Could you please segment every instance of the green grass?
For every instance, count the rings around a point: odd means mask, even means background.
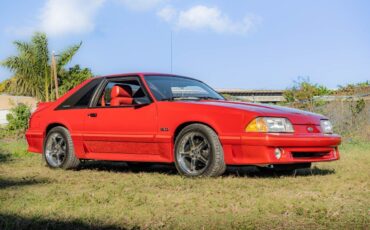
[[[231,168],[224,177],[191,179],[178,176],[172,166],[157,166],[138,170],[128,168],[124,163],[92,162],[86,163],[80,171],[52,170],[44,166],[40,155],[28,154],[25,149],[26,145],[24,141],[0,140],[0,229],[88,229],[92,228],[123,229],[265,229],[368,229],[370,224],[370,143],[345,144],[341,148],[341,161],[315,164],[312,170],[300,170],[294,175],[264,175],[251,168]]]

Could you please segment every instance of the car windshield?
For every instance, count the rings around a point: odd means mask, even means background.
[[[169,76],[145,76],[145,79],[151,91],[157,100],[161,101],[188,100],[208,100],[206,99],[215,100],[226,100],[216,92],[210,87],[200,81],[188,78],[183,77]]]

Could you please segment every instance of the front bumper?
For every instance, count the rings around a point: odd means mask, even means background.
[[[279,134],[249,133],[241,135],[240,145],[231,145],[226,148],[225,160],[227,164],[240,165],[256,165],[279,164],[290,164],[299,163],[318,162],[338,160],[340,157],[338,149],[338,146],[341,142],[341,137],[337,135],[309,134]],[[274,152],[276,148],[279,148],[281,152],[281,158],[277,159],[275,156]]]

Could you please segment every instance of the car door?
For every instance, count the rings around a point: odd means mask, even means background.
[[[109,79],[96,95],[96,99],[86,113],[84,125],[84,132],[83,136],[85,151],[88,157],[96,159],[117,160],[136,160],[141,161],[145,155],[154,155],[158,154],[158,146],[155,140],[155,133],[157,129],[157,111],[155,103],[152,102],[142,85],[138,77],[125,77],[122,79]],[[129,97],[124,98],[120,97],[112,98],[112,89],[117,86],[125,88],[132,87],[131,91],[132,102],[117,105],[113,105],[113,99],[118,99],[122,101],[131,101]]]
[[[84,127],[84,122],[89,105],[94,93],[102,82],[103,78],[93,78],[76,90],[70,95],[62,96],[67,98],[54,110],[54,113],[46,118],[47,122],[43,123],[46,125],[53,123],[62,124],[68,128],[73,140],[74,147],[75,153],[77,157],[83,157],[84,155],[83,137]]]

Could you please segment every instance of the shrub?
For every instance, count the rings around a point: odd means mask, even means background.
[[[295,82],[293,87],[285,91],[284,95],[286,102],[280,104],[283,105],[301,109],[325,115],[333,122],[336,133],[342,135],[343,139],[351,141],[356,140],[361,140],[370,141],[370,100],[365,96],[370,94],[370,82],[366,82],[354,84],[350,84],[346,86],[340,86],[338,90],[328,90],[326,87],[315,84],[309,82],[308,78],[304,79],[300,78]],[[325,95],[333,95],[338,97],[334,97],[330,100],[326,101],[315,96],[323,96]]]
[[[8,125],[7,125],[6,129],[10,131],[15,131],[21,133],[25,132],[25,131],[28,127],[28,123],[31,113],[31,108],[28,106],[24,104],[20,103],[11,109],[9,114],[7,116]]]
[[[335,132],[343,136],[344,140],[356,140],[354,139],[370,141],[370,104],[368,100],[360,99],[348,99],[346,100],[338,100],[332,101],[323,106],[317,108],[313,111],[321,113],[328,117],[334,124]]]
[[[310,83],[309,78],[304,78],[300,77],[297,81],[295,81],[293,87],[288,89],[284,92],[284,97],[287,103],[291,103],[292,106],[302,109],[306,109],[312,111],[313,111],[314,107],[319,106],[324,104],[322,101],[314,100],[315,95],[316,96],[328,95],[332,94],[332,91],[321,85]]]
[[[339,88],[336,92],[337,95],[349,95],[362,94],[366,94],[370,92],[370,81],[364,81],[366,82],[362,82],[354,84],[349,84],[345,86],[339,86]]]

